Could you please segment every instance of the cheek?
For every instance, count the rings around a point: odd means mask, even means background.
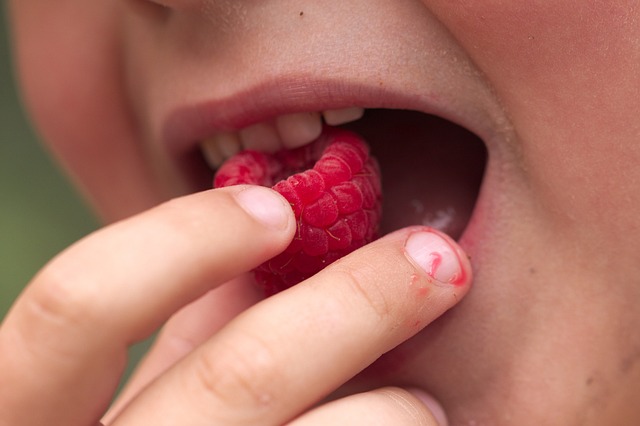
[[[613,222],[621,236],[629,229],[640,206],[640,199],[635,182],[640,182],[640,147],[637,141],[640,134],[640,122],[636,117],[640,107],[640,52],[637,41],[640,37],[640,22],[635,1],[565,1],[534,2],[521,0],[433,1],[425,0],[453,33],[485,74],[503,103],[518,134],[521,166],[532,188],[559,227],[576,226],[576,232],[584,232],[585,225],[594,227]]]
[[[563,0],[544,2],[492,0],[466,1],[424,0],[436,10],[436,14],[443,20],[482,68],[503,77],[513,74],[511,79],[528,84],[539,84],[551,77],[555,82],[571,73],[577,77],[582,71],[601,72],[607,68],[611,59],[619,60],[629,51],[636,51],[638,30],[636,2],[631,0],[607,2],[588,0],[578,2]]]
[[[53,2],[43,2],[32,0],[15,0],[11,5],[17,60],[25,101],[36,127],[47,144],[103,217],[110,221],[127,216],[158,202],[159,197],[138,142],[139,138],[126,104],[118,67],[117,22],[117,7],[107,2],[86,2],[79,0],[64,0]]]

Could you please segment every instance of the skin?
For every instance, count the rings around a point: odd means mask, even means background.
[[[65,424],[91,424],[104,412],[124,364],[124,347],[146,336],[172,316],[152,353],[104,421],[109,424],[170,424],[176,417],[195,424],[283,423],[304,413],[297,424],[328,424],[327,419],[363,420],[362,402],[355,392],[385,413],[414,413],[395,424],[434,424],[424,404],[405,388],[426,389],[443,405],[450,425],[637,424],[640,371],[640,317],[635,306],[640,296],[640,190],[640,121],[640,15],[634,1],[582,2],[379,0],[327,1],[322,3],[182,0],[109,2],[15,0],[9,2],[24,98],[43,137],[106,222],[120,221],[66,251],[44,268],[17,303],[0,331],[0,380],[13,394],[0,393],[0,403],[8,402],[9,424],[41,424],[54,418]],[[206,101],[233,107],[239,92],[282,75],[330,76],[369,87],[382,82],[391,92],[437,94],[445,101],[433,107],[451,119],[468,120],[485,141],[490,159],[477,210],[460,244],[471,257],[474,288],[464,300],[429,327],[421,329],[462,299],[469,286],[434,285],[417,272],[433,295],[423,303],[405,290],[418,269],[404,255],[404,243],[412,230],[402,230],[372,244],[285,295],[262,302],[241,279],[232,286],[222,284],[285,248],[293,233],[291,221],[277,229],[258,224],[234,203],[231,189],[186,196],[156,209],[165,200],[194,192],[162,146],[164,121],[179,106]],[[329,305],[342,315],[335,334],[325,333],[329,324],[298,313],[303,305],[320,317]],[[339,386],[380,355],[420,332],[346,385]],[[124,254],[105,249],[132,235],[141,236]],[[356,293],[339,286],[353,273],[360,274]],[[218,356],[234,367],[227,381],[214,381],[225,369]],[[104,288],[92,284],[112,270],[118,275]],[[255,350],[265,358],[235,360],[234,355]],[[160,262],[146,262],[143,254],[158,246]],[[331,402],[309,411],[310,404],[335,391]],[[336,368],[308,365],[319,354]],[[213,237],[226,251],[204,250]],[[221,131],[239,125],[220,119]],[[363,309],[331,305],[335,299]],[[281,317],[286,327],[269,325]],[[420,329],[393,326],[417,323]],[[137,291],[122,293],[136,283]]]

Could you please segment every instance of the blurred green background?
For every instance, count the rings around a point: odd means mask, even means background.
[[[2,30],[0,34],[0,237],[0,318],[4,317],[12,302],[32,276],[56,253],[98,226],[97,221],[81,199],[43,149],[22,108],[17,92],[10,54],[8,27],[4,5],[0,5]]]
[[[28,121],[19,99],[10,52],[10,46],[5,6],[3,1],[0,5],[0,320],[5,316],[11,305],[24,287],[39,269],[58,252],[100,226],[97,219],[46,152]],[[145,341],[132,349],[129,372],[150,343]]]

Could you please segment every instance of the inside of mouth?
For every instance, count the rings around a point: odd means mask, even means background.
[[[461,236],[470,218],[478,196],[487,161],[487,150],[481,139],[466,129],[442,118],[414,111],[373,109],[367,111],[362,119],[342,126],[359,134],[370,144],[372,153],[378,159],[382,173],[383,201],[383,211],[381,229],[382,235],[400,228],[413,225],[425,225],[440,229],[456,239]]]
[[[382,177],[383,211],[380,235],[408,226],[423,225],[434,227],[457,239],[461,236],[469,221],[477,200],[487,161],[487,150],[482,140],[470,131],[445,119],[415,111],[382,109],[368,109],[360,120],[338,126],[358,133],[369,143],[372,155],[376,157],[380,165]],[[199,162],[191,162],[190,173],[201,175],[197,170],[208,169],[202,189],[211,188],[211,171],[204,164],[202,155],[198,153]],[[192,167],[200,162],[203,167]]]

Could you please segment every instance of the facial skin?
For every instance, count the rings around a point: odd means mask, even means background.
[[[10,3],[18,64],[27,105],[44,139],[107,222],[149,209],[163,200],[196,191],[167,148],[168,124],[178,111],[208,104],[214,128],[224,131],[299,109],[312,111],[355,105],[367,91],[364,107],[410,108],[441,115],[472,130],[484,140],[490,157],[477,208],[460,242],[470,255],[475,274],[474,287],[465,300],[430,327],[356,378],[341,393],[388,384],[417,385],[433,393],[442,403],[452,424],[566,424],[634,424],[639,421],[640,345],[638,302],[640,298],[640,166],[640,14],[635,1],[453,1],[441,0],[213,1],[167,0],[156,3],[140,0],[109,2],[16,0]]]

